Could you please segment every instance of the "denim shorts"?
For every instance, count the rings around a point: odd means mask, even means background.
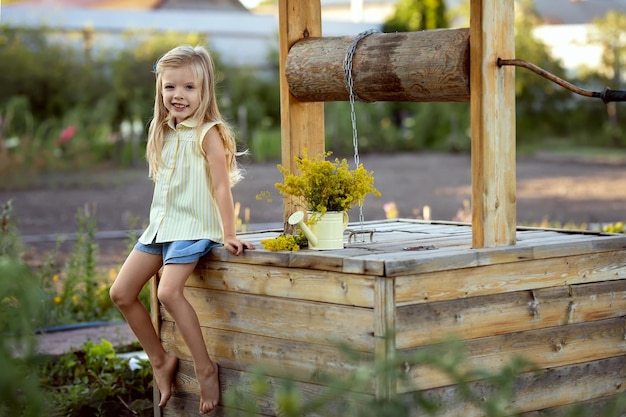
[[[207,254],[212,248],[222,244],[206,239],[202,240],[188,240],[158,243],[153,243],[146,245],[138,242],[133,249],[155,255],[162,255],[163,259],[163,264],[177,264],[192,263],[197,261],[203,256]]]

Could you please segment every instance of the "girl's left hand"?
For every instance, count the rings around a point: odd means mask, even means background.
[[[224,247],[232,253],[237,256],[243,253],[245,248],[251,250],[255,248],[250,242],[233,237],[234,238],[225,238]]]

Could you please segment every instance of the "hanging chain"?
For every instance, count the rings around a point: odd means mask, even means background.
[[[376,29],[370,29],[357,35],[348,50],[343,64],[345,82],[349,92],[349,98],[351,110],[351,118],[353,139],[354,155],[354,160],[357,167],[358,167],[359,163],[358,136],[356,122],[356,116],[354,104],[356,100],[363,101],[358,96],[354,90],[354,81],[352,73],[353,63],[353,57],[359,42],[364,38],[370,35],[370,34],[378,32]]]
[[[360,161],[358,139],[357,127],[356,123],[355,100],[363,101],[358,96],[354,90],[354,81],[352,73],[353,63],[353,58],[359,42],[371,34],[379,31],[375,29],[370,29],[357,35],[348,50],[343,64],[345,82],[349,92],[349,97],[351,112],[352,133],[354,152],[354,162],[356,167],[358,168]],[[364,217],[363,212],[363,206],[362,202],[359,202],[359,223],[362,230],[363,228]]]

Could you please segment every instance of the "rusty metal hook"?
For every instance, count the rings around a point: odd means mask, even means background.
[[[597,92],[583,89],[572,84],[541,68],[533,64],[523,60],[517,59],[506,59],[498,58],[497,63],[498,66],[510,65],[522,67],[528,69],[545,78],[575,93],[586,97],[599,98],[605,103],[612,102],[622,102],[626,101],[626,91],[620,90],[612,90],[608,88],[601,92]]]

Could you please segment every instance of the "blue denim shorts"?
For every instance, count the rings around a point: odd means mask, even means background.
[[[138,242],[133,249],[155,255],[162,255],[163,259],[163,264],[171,263],[176,264],[192,263],[197,261],[203,256],[207,254],[212,248],[222,244],[206,239],[202,240],[188,240],[158,243],[153,243],[146,245]]]

